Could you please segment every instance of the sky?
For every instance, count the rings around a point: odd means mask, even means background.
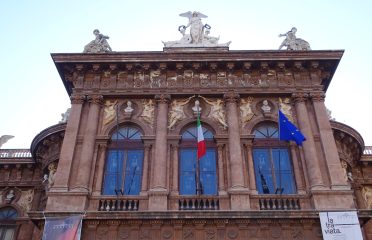
[[[0,135],[11,135],[16,136],[3,145],[2,149],[16,149],[29,148],[34,137],[43,130],[59,122],[63,113],[70,107],[70,100],[50,55],[52,53],[81,53],[85,45],[94,39],[93,30],[98,28],[101,33],[110,37],[108,41],[113,51],[163,51],[162,41],[179,40],[181,36],[178,30],[178,26],[187,24],[187,19],[178,14],[189,11],[198,11],[208,16],[203,22],[212,26],[210,36],[220,36],[220,43],[231,41],[230,50],[276,50],[284,39],[277,36],[294,27],[298,28],[296,36],[309,42],[313,50],[346,50],[327,91],[325,104],[336,120],[353,128],[361,134],[366,146],[372,146],[372,74],[369,73],[372,49],[372,33],[370,25],[372,21],[372,1],[364,0],[305,0],[301,1],[291,0],[231,0],[227,1],[213,0],[190,0],[186,1],[170,0],[147,1],[143,0],[127,1],[107,0],[103,1],[55,0],[19,0],[15,1],[5,0],[0,2],[0,29],[2,33],[0,43],[2,47],[0,61]]]

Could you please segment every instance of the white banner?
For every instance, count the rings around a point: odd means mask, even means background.
[[[322,231],[323,237],[324,240],[363,240],[363,239],[357,213],[356,211],[351,211],[347,212],[321,212],[319,213]]]

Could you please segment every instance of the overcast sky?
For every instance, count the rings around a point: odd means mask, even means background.
[[[114,51],[162,51],[163,47],[162,41],[178,40],[181,36],[177,29],[179,25],[187,25],[187,19],[178,15],[187,11],[198,11],[208,16],[203,22],[212,26],[210,36],[220,36],[220,43],[231,41],[230,50],[268,50],[277,49],[283,39],[277,36],[281,33],[285,33],[295,26],[298,30],[297,37],[307,40],[313,50],[333,50],[344,49],[345,53],[340,63],[326,94],[326,106],[332,111],[332,115],[337,121],[347,124],[359,132],[364,139],[365,145],[372,146],[372,86],[371,71],[372,35],[371,30],[372,16],[372,1],[364,0],[340,0],[334,1],[314,0],[298,1],[272,0],[251,1],[247,0],[211,1],[207,0],[171,1],[146,1],[142,0],[128,1],[120,1],[36,0],[27,0],[5,1],[0,2],[0,27],[2,34],[0,41],[2,47],[0,61],[1,116],[0,121],[0,135],[15,135],[1,148],[29,148],[33,139],[39,132],[61,120],[61,115],[71,104],[49,53],[81,53],[85,45],[95,38],[91,32],[96,28],[110,37],[109,43]]]

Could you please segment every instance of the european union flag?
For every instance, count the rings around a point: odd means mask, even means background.
[[[289,121],[287,117],[279,110],[279,139],[282,140],[290,140],[295,141],[297,145],[301,146],[303,141],[307,140],[306,139],[304,136],[297,128],[293,123]]]

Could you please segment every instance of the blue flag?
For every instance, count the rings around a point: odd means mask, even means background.
[[[295,141],[297,145],[301,146],[303,141],[307,140],[306,139],[302,133],[297,128],[293,123],[289,121],[287,117],[279,110],[279,139],[282,140],[290,140]]]

